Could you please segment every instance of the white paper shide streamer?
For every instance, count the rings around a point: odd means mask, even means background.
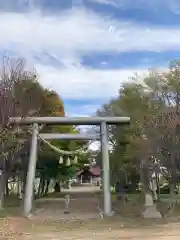
[[[64,161],[62,156],[60,156],[59,160],[59,164],[63,164]]]
[[[66,161],[66,166],[70,166],[71,164],[70,158],[68,157]]]

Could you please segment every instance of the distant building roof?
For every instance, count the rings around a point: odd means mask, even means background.
[[[80,176],[80,175],[84,173],[82,172],[89,171],[89,173],[90,173],[94,176],[100,176],[101,174],[101,170],[99,166],[93,166],[88,168],[84,168],[82,169],[77,171],[76,176]]]

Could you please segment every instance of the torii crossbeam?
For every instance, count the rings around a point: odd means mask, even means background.
[[[25,191],[24,208],[24,214],[27,215],[31,212],[32,208],[33,188],[33,184],[35,176],[37,157],[37,147],[39,131],[39,124],[58,125],[99,125],[101,130],[99,135],[97,134],[78,134],[78,136],[73,136],[69,135],[65,136],[65,134],[61,135],[60,133],[47,135],[42,133],[41,134],[49,139],[77,139],[75,138],[82,139],[100,139],[101,143],[102,158],[103,166],[103,180],[104,202],[104,215],[108,216],[112,216],[111,190],[110,185],[110,174],[109,161],[108,138],[107,125],[111,125],[128,124],[130,123],[130,117],[31,117],[23,118],[19,117],[15,117],[10,119],[10,123],[13,124],[28,125],[33,124],[32,140],[31,147],[30,157],[28,169],[26,187]]]

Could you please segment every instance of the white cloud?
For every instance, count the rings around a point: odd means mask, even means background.
[[[169,5],[169,9],[174,13],[176,14],[180,14],[180,4],[179,0],[168,0]]]
[[[129,76],[133,76],[135,72],[142,74],[146,72],[146,70],[139,69],[117,70],[98,70],[89,68],[83,68],[73,67],[58,69],[51,67],[36,65],[41,77],[40,80],[47,88],[53,88],[60,92],[64,98],[79,99],[86,99],[84,98],[91,99],[103,99],[112,97],[116,95],[120,86],[120,82],[127,81]]]
[[[130,23],[121,22],[104,17],[84,9],[73,9],[75,10],[63,11],[60,15],[48,16],[44,16],[39,12],[23,14],[1,13],[0,18],[0,30],[1,34],[0,43],[1,47],[9,48],[12,43],[16,48],[17,50],[26,53],[38,53],[44,50],[57,54],[63,57],[74,54],[81,55],[81,54],[93,51],[99,52],[104,51],[120,51],[118,52],[137,50],[157,50],[180,49],[180,28],[161,28],[149,27],[149,28]]]
[[[86,9],[74,8],[72,10],[62,11],[57,15],[46,16],[37,11],[25,14],[21,13],[1,13],[0,18],[0,30],[1,34],[0,41],[0,49],[14,51],[22,55],[31,60],[41,75],[40,81],[47,87],[51,87],[60,93],[65,98],[74,98],[78,99],[91,98],[108,98],[117,94],[120,82],[126,80],[135,72],[143,73],[145,69],[111,70],[104,70],[81,67],[81,57],[85,54],[107,52],[122,52],[126,51],[151,50],[158,51],[180,49],[180,28],[156,28],[154,27],[148,28],[131,23],[122,22],[99,15]],[[42,58],[43,52],[47,53],[58,61],[63,63],[65,66],[58,69],[51,66],[44,66],[35,60],[34,56]]]
[[[114,6],[115,7],[119,7],[122,3],[122,1],[112,0],[90,0],[90,2],[93,2],[101,4],[110,5]]]
[[[100,149],[100,142],[98,141],[94,141],[89,147],[89,149],[93,150],[91,151],[96,151]]]

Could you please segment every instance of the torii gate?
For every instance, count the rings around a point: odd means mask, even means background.
[[[110,185],[110,176],[109,161],[108,138],[107,125],[111,125],[128,124],[130,123],[130,117],[31,117],[23,118],[19,117],[15,117],[10,119],[10,123],[13,124],[28,125],[33,124],[32,136],[31,149],[30,153],[28,169],[26,185],[25,191],[24,208],[24,213],[27,217],[32,210],[33,194],[33,185],[35,176],[37,157],[37,149],[38,137],[39,135],[46,139],[65,139],[69,140],[76,139],[81,140],[79,139],[86,140],[100,140],[101,142],[102,159],[103,165],[103,180],[104,202],[104,215],[108,216],[112,216],[111,190]],[[39,134],[39,124],[58,125],[100,125],[100,134],[69,134],[49,133],[45,133]]]

